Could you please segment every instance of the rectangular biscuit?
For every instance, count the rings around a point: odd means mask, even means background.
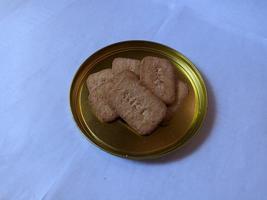
[[[118,116],[116,112],[108,103],[106,96],[107,91],[109,90],[111,85],[107,82],[90,91],[88,98],[91,106],[93,111],[93,112],[98,119],[102,122],[110,122],[116,119]]]
[[[189,89],[186,83],[182,81],[177,79],[176,82],[176,96],[175,100],[172,104],[167,107],[167,111],[165,116],[162,122],[164,124],[169,121],[170,121],[177,111],[181,105],[185,98],[188,94],[189,93]]]
[[[122,72],[126,70],[127,70],[134,72],[138,77],[139,75],[139,73],[140,61],[136,59],[126,58],[115,58],[112,63],[112,71],[114,75]]]
[[[110,104],[116,111],[123,120],[127,122],[129,126],[136,130],[140,135],[145,135],[151,133],[155,129],[165,116],[166,112],[166,105],[148,89],[141,84],[136,75],[132,72],[128,71],[125,71],[117,75],[115,75],[112,81],[113,85],[112,89],[108,91],[108,99]]]
[[[156,57],[148,56],[142,59],[140,67],[140,79],[142,83],[143,84],[148,88],[158,97],[164,102],[167,104],[171,104],[174,102],[175,98],[175,77],[174,70],[172,65],[168,60]]]
[[[99,86],[113,78],[112,70],[110,69],[106,69],[102,70],[98,72],[92,74],[88,77],[86,82],[87,86],[87,87],[89,91],[90,92]]]

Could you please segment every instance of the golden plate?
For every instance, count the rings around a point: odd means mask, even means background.
[[[205,84],[200,74],[192,62],[180,53],[175,50],[163,45],[157,43],[146,41],[125,41],[108,46],[98,51],[92,55],[81,65],[74,78],[71,86],[70,95],[70,100],[71,110],[78,126],[86,137],[100,148],[114,155],[128,158],[139,159],[153,158],[161,156],[180,147],[188,141],[197,131],[200,127],[204,119],[207,108],[207,94]],[[110,68],[113,59],[117,57],[126,57],[140,59],[147,55],[162,57],[171,61],[177,70],[177,77],[186,82],[189,86],[189,94],[175,116],[167,126],[161,126],[152,134],[148,136],[139,136],[132,131],[122,120],[118,120],[112,123],[102,123],[96,119],[91,110],[88,100],[88,92],[86,86],[86,80],[89,74],[99,71],[105,68]]]

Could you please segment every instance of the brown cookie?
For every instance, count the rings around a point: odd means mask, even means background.
[[[108,103],[106,96],[107,92],[110,88],[111,85],[107,82],[90,91],[89,97],[89,102],[92,108],[93,112],[98,119],[102,122],[110,122],[116,119],[118,116],[116,112]]]
[[[141,135],[145,135],[151,133],[155,129],[165,116],[166,112],[166,105],[148,89],[141,84],[136,75],[132,72],[128,71],[126,71],[114,76],[112,81],[113,85],[112,89],[108,91],[108,98],[110,105],[114,108],[121,118],[125,121],[134,129]]]
[[[140,67],[140,79],[142,83],[164,102],[169,105],[170,104],[172,104],[175,100],[175,77],[174,70],[172,65],[168,60],[156,57],[148,56],[142,59]]]
[[[162,123],[164,124],[172,119],[172,118],[179,108],[183,102],[185,98],[188,94],[189,93],[189,89],[186,83],[182,81],[178,80],[176,80],[176,97],[174,103],[168,106],[167,109],[166,115],[163,120]]]
[[[94,73],[90,75],[89,76],[87,79],[86,84],[87,82],[87,87],[89,91],[90,92],[99,86],[113,78],[112,70],[110,69],[106,69],[102,70],[98,72]]]
[[[138,77],[139,75],[140,61],[136,59],[124,58],[115,58],[112,63],[112,71],[114,75],[122,72],[126,70],[127,70],[134,72]]]

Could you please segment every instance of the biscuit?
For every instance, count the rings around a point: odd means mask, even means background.
[[[163,124],[169,121],[170,121],[177,111],[187,95],[189,94],[189,90],[187,84],[185,82],[178,80],[176,80],[176,97],[174,103],[170,105],[167,107],[167,111],[165,116],[162,122],[163,122]]]
[[[89,97],[89,102],[92,108],[92,110],[96,117],[102,122],[110,122],[116,119],[118,116],[116,112],[113,108],[109,106],[106,96],[107,91],[109,90],[111,85],[107,82],[103,84],[92,90],[91,91],[89,94],[88,99]]]
[[[138,76],[139,76],[140,61],[136,59],[126,58],[115,58],[112,63],[112,71],[114,75],[122,72],[126,70],[129,70],[133,72]]]
[[[172,104],[175,100],[175,77],[174,70],[172,65],[168,60],[156,57],[148,56],[142,59],[140,67],[140,78],[141,82],[166,104]]]
[[[88,90],[89,90],[89,92],[93,91],[94,89],[106,82],[113,78],[112,70],[110,69],[105,69],[103,70],[102,70],[98,72],[92,74],[88,77],[86,82]]]
[[[141,135],[145,135],[151,133],[155,129],[165,116],[166,112],[166,105],[157,97],[149,90],[141,84],[136,75],[132,72],[128,71],[123,72],[114,76],[112,89],[108,93],[108,99],[110,104],[116,111],[123,120],[127,123]]]

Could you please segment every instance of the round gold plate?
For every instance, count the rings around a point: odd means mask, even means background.
[[[157,43],[146,41],[125,41],[108,46],[98,51],[92,55],[81,65],[74,78],[71,86],[70,95],[70,106],[75,120],[78,126],[86,137],[100,148],[114,155],[128,158],[139,159],[143,159],[159,157],[180,147],[188,141],[197,131],[200,127],[204,119],[207,108],[207,94],[205,84],[200,74],[192,62],[180,53],[175,50],[163,45]],[[187,83],[189,87],[189,94],[180,107],[173,119],[166,126],[159,126],[150,136],[139,136],[121,120],[117,120],[111,123],[101,123],[93,114],[90,106],[88,102],[88,91],[86,87],[86,80],[89,75],[105,68],[110,68],[114,58],[119,57],[125,57],[139,59],[149,55],[165,58],[172,62],[176,69],[177,77]]]

